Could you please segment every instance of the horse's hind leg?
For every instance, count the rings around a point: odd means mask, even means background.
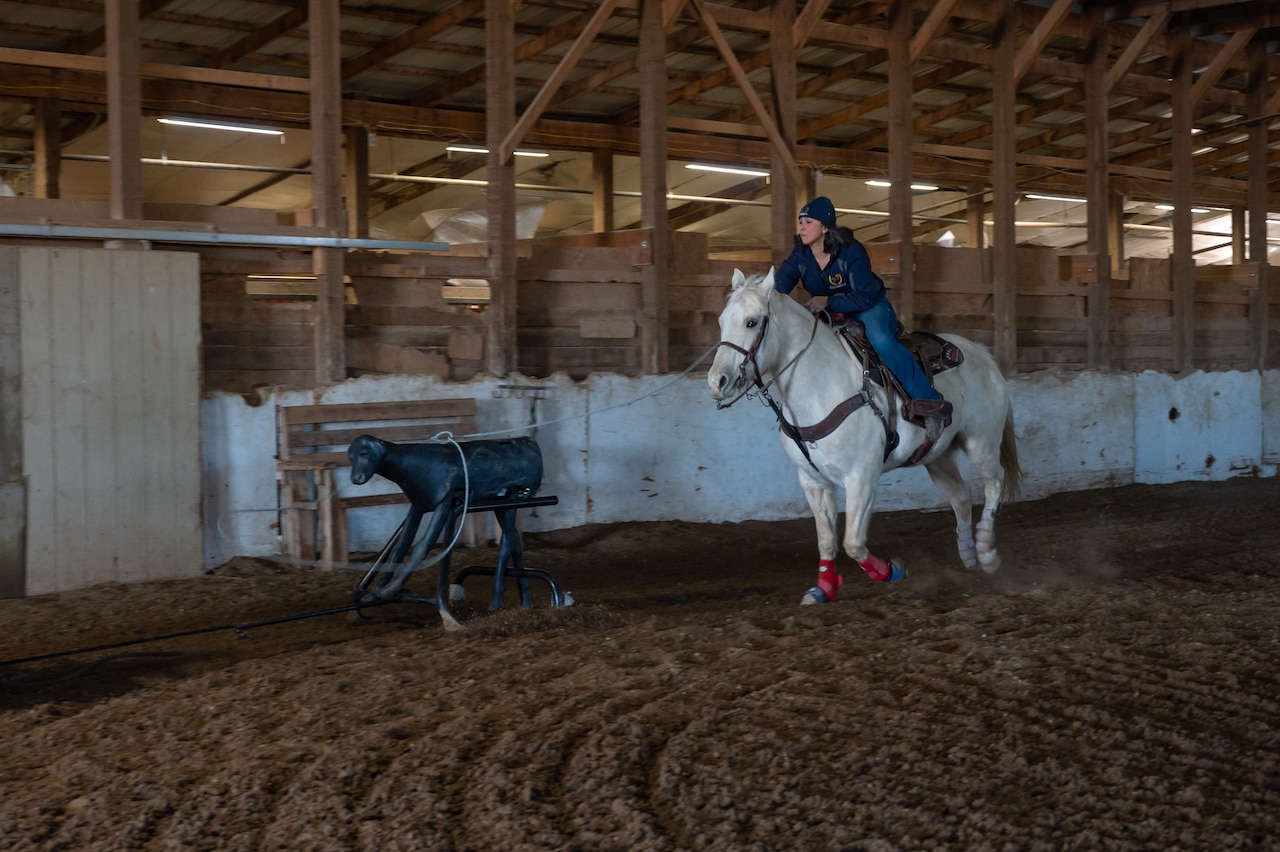
[[[993,573],[999,568],[1001,560],[997,550],[995,528],[995,516],[1003,498],[1004,480],[1004,469],[999,458],[999,448],[995,447],[986,452],[980,452],[971,447],[968,450],[968,456],[983,480],[984,496],[984,504],[976,529],[976,552],[979,564],[984,572]]]
[[[979,568],[979,560],[974,538],[972,515],[972,504],[968,497],[967,488],[957,466],[955,450],[951,449],[926,465],[926,469],[932,481],[949,502],[955,515],[957,544],[959,555],[965,567],[972,570]]]

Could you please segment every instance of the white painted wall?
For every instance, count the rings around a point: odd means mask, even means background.
[[[521,524],[528,530],[561,529],[592,523],[669,520],[720,522],[790,519],[809,515],[792,466],[783,454],[771,411],[751,399],[721,412],[710,398],[703,372],[681,377],[662,376],[633,378],[602,374],[577,383],[561,375],[545,380],[478,378],[468,383],[447,383],[428,377],[361,378],[317,392],[286,392],[278,398],[289,404],[474,396],[480,432],[516,429],[535,436],[542,449],[546,471],[542,493],[559,496],[559,505],[525,512]],[[1280,460],[1280,371],[1191,374],[1182,378],[1163,374],[1037,373],[1011,381],[1024,481],[1021,500],[1039,499],[1054,493],[1127,484],[1226,479],[1238,475],[1274,476]],[[236,396],[218,394],[205,400],[203,416],[206,566],[215,566],[236,555],[278,554],[275,469],[275,400],[253,406]],[[883,477],[877,507],[888,510],[937,507],[944,504],[922,469],[894,470]],[[352,551],[379,550],[403,515],[401,507],[357,510],[349,518]],[[358,489],[344,481],[342,490],[348,493],[395,489],[378,479]],[[539,398],[510,389],[510,385],[540,386]],[[976,481],[970,491],[981,499]]]

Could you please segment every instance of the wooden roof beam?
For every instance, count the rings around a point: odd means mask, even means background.
[[[923,23],[913,36],[909,48],[909,61],[913,64],[922,57],[926,49],[951,15],[960,0],[941,0],[933,5]]]
[[[1013,72],[1015,83],[1022,78],[1034,61],[1039,58],[1055,29],[1070,10],[1075,0],[1054,0],[1053,4],[1036,25],[1031,34],[1019,49],[1015,57]]]
[[[592,41],[608,20],[617,4],[617,0],[603,0],[586,23],[582,31],[540,90],[502,142],[499,153],[502,162],[512,157],[517,146],[532,124],[541,116],[564,81],[585,53]]]
[[[459,0],[442,11],[433,14],[424,22],[343,63],[341,75],[345,81],[361,73],[427,41],[451,27],[458,25],[470,18],[483,13],[485,5],[484,0]]]

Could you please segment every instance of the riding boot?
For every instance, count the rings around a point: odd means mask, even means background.
[[[905,407],[907,416],[911,418],[919,418],[924,421],[926,429],[926,442],[930,444],[935,443],[945,428],[951,424],[952,420],[953,407],[950,402],[942,399],[911,399]]]

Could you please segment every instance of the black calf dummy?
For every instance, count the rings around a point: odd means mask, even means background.
[[[360,486],[377,474],[397,484],[412,503],[389,560],[395,567],[393,575],[361,599],[370,603],[398,598],[407,579],[439,539],[447,524],[462,517],[465,499],[470,506],[532,497],[541,485],[543,470],[540,448],[532,438],[420,444],[398,444],[368,435],[357,436],[348,449],[352,482]],[[515,524],[518,507],[493,509],[502,533],[490,610],[501,607],[504,590],[504,571],[509,561],[522,570],[522,545]],[[448,610],[448,542],[441,556],[436,602],[447,624],[453,620]],[[405,554],[414,539],[424,513],[432,513],[432,523],[407,560]],[[532,596],[527,579],[519,580],[522,604],[531,606]]]

